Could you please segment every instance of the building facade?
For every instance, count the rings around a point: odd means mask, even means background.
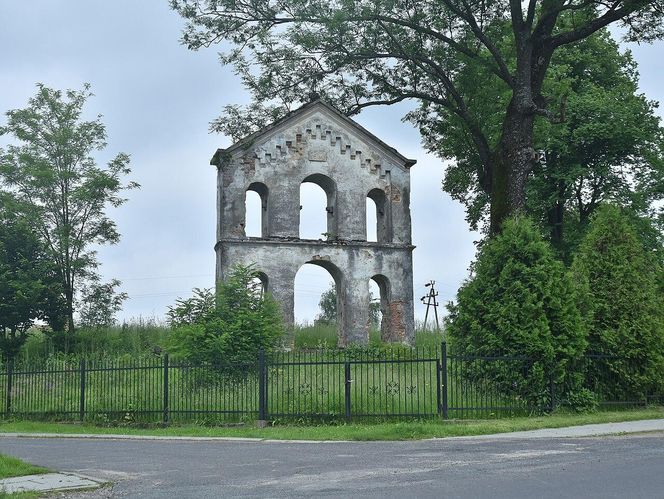
[[[291,326],[294,321],[294,279],[300,267],[308,263],[328,269],[336,285],[340,345],[368,343],[370,280],[374,279],[380,289],[381,335],[384,341],[412,343],[414,323],[412,253],[410,203],[410,167],[416,162],[406,158],[350,119],[319,99],[303,106],[277,122],[225,149],[219,149],[210,162],[218,168],[217,193],[217,209],[216,278],[221,281],[235,264],[254,265],[259,271],[264,287],[280,304],[286,325]],[[300,239],[300,185],[305,182],[316,183],[326,192],[327,231],[319,240]],[[256,192],[261,198],[261,237],[246,237],[246,194],[249,190]],[[376,205],[377,241],[367,242],[366,198],[372,199]]]

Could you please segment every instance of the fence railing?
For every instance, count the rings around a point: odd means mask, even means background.
[[[538,371],[533,359],[522,357],[449,355],[443,342],[441,349],[351,350],[326,350],[262,353],[253,361],[241,364],[195,364],[171,361],[168,356],[120,361],[50,360],[39,365],[8,365],[0,371],[0,400],[4,400],[4,417],[112,422],[161,422],[184,421],[212,422],[306,418],[357,419],[401,417],[479,418],[526,415],[542,408],[554,409],[559,400],[552,373]],[[633,389],[628,381],[617,378],[613,367],[624,361],[618,357],[588,356],[584,360],[585,384],[598,396],[602,405],[642,405],[648,403],[648,395]],[[537,407],[526,393],[535,379],[549,388]]]

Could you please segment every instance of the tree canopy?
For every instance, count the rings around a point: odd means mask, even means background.
[[[580,238],[591,214],[602,202],[609,201],[628,207],[636,214],[656,220],[654,206],[664,195],[664,131],[655,112],[657,104],[638,92],[638,75],[636,65],[629,52],[621,53],[617,44],[605,29],[574,45],[561,47],[554,56],[544,85],[548,94],[564,105],[564,120],[554,124],[541,118],[535,125],[534,146],[546,152],[546,161],[535,165],[528,188],[527,210],[548,232],[554,245],[567,257]],[[481,162],[461,122],[450,115],[443,120],[421,108],[409,115],[420,127],[428,149],[447,159],[464,158],[453,162],[445,171],[444,189],[466,206],[468,222],[475,230],[489,212],[489,199],[477,174]],[[483,127],[493,143],[500,133],[500,111],[507,88],[489,74],[466,66],[464,76],[470,100],[483,103]]]
[[[74,331],[74,313],[76,293],[85,280],[94,276],[98,264],[92,245],[117,242],[120,237],[115,222],[105,214],[108,206],[118,207],[126,201],[120,194],[123,190],[138,187],[135,182],[123,183],[123,177],[130,173],[129,156],[123,153],[117,155],[103,168],[98,166],[93,156],[94,152],[103,150],[106,145],[106,131],[99,115],[92,121],[83,120],[83,108],[91,93],[87,84],[81,91],[70,90],[63,92],[38,84],[36,95],[30,99],[26,108],[6,112],[7,123],[0,127],[0,135],[12,136],[18,143],[0,150],[0,188],[12,193],[33,230],[40,236],[57,271],[66,303],[69,333]]]
[[[328,324],[328,325],[337,323],[337,299],[336,284],[332,283],[329,289],[322,293],[319,302],[320,313],[315,317],[315,323]],[[381,313],[379,301],[370,292],[369,315],[369,325],[373,328],[380,328]]]
[[[597,0],[547,0],[475,2],[466,0],[370,0],[350,1],[294,0],[259,2],[228,0],[171,0],[171,6],[187,20],[182,40],[191,50],[223,42],[228,49],[220,56],[223,63],[232,64],[253,97],[248,110],[230,106],[212,128],[237,137],[287,112],[291,107],[307,100],[314,91],[350,115],[366,107],[415,99],[422,107],[421,112],[441,121],[452,117],[459,122],[476,155],[476,175],[484,196],[490,200],[490,219],[493,232],[499,231],[502,220],[512,212],[525,209],[528,176],[536,164],[534,129],[537,116],[557,122],[563,110],[547,91],[545,81],[553,56],[560,48],[580,41],[616,22],[625,26],[627,39],[649,41],[664,35],[663,10],[661,1],[623,0],[608,3]],[[486,99],[472,99],[478,84],[498,82],[504,90],[495,108],[498,120],[490,120],[490,131],[485,127]]]

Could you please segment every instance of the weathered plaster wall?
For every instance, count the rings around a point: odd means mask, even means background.
[[[356,128],[323,104],[310,106],[281,124],[266,130],[249,141],[230,148],[218,159],[218,209],[217,278],[222,279],[229,268],[238,263],[254,263],[268,277],[268,289],[281,304],[286,324],[293,324],[294,280],[298,269],[307,262],[321,265],[330,271],[337,285],[340,316],[340,339],[342,344],[367,343],[368,336],[369,280],[375,276],[381,290],[381,306],[384,320],[381,333],[387,341],[412,342],[413,328],[412,262],[409,171],[402,156]],[[298,235],[300,218],[300,186],[302,182],[315,182],[327,193],[328,228],[327,240],[300,240]],[[245,197],[247,189],[258,192],[263,202],[262,238],[245,237]],[[366,243],[366,196],[375,200],[378,206],[378,243]]]

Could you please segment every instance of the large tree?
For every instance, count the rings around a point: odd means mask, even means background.
[[[598,0],[513,0],[507,1],[437,0],[270,0],[171,0],[171,6],[188,21],[182,41],[192,50],[224,41],[228,49],[220,59],[233,65],[254,98],[249,110],[230,107],[214,127],[236,137],[284,113],[291,105],[305,101],[313,90],[351,115],[368,106],[416,99],[437,117],[453,116],[462,122],[479,159],[477,176],[490,201],[491,230],[497,232],[504,217],[525,207],[527,179],[536,161],[533,139],[536,116],[558,119],[560,108],[550,106],[543,84],[553,56],[559,48],[579,41],[616,22],[625,26],[627,39],[653,40],[664,33],[662,2],[658,1],[618,0],[609,3]],[[467,99],[467,82],[460,78],[467,66],[484,75],[486,69],[506,90],[500,102],[500,125],[494,141],[483,123],[484,104]],[[564,18],[573,18],[571,23],[560,22]],[[282,100],[281,105],[274,103],[275,96]]]
[[[42,239],[57,270],[66,303],[68,333],[74,333],[74,311],[76,294],[84,280],[96,276],[95,271],[98,264],[93,246],[97,244],[116,243],[120,237],[114,221],[106,215],[107,206],[120,206],[126,200],[119,195],[125,189],[137,187],[135,182],[123,183],[123,177],[130,173],[129,155],[121,153],[110,160],[104,169],[98,166],[92,154],[106,147],[106,131],[100,116],[90,122],[82,118],[84,104],[91,95],[88,84],[80,91],[69,90],[64,92],[38,84],[36,95],[30,99],[27,108],[7,111],[7,124],[0,127],[0,135],[10,135],[19,143],[0,150],[0,186],[13,194],[21,205],[24,213],[32,228]]]
[[[564,103],[564,121],[554,124],[542,118],[535,123],[534,146],[546,152],[546,161],[535,164],[527,192],[527,210],[548,232],[554,245],[567,258],[582,236],[590,216],[601,203],[609,200],[628,208],[637,215],[656,220],[656,202],[664,197],[664,132],[655,111],[658,104],[638,93],[638,76],[636,65],[629,52],[621,52],[607,30],[601,30],[575,45],[562,47],[554,55],[544,86],[547,94]],[[489,209],[489,199],[477,175],[481,162],[461,121],[450,117],[444,120],[427,112],[424,106],[410,115],[421,128],[427,148],[446,158],[465,158],[451,164],[445,171],[444,189],[466,206],[468,222],[475,228],[486,219]],[[458,79],[464,79],[468,97],[473,102],[482,103],[484,126],[493,141],[500,132],[502,102],[506,97],[506,90],[488,72],[466,67]]]

